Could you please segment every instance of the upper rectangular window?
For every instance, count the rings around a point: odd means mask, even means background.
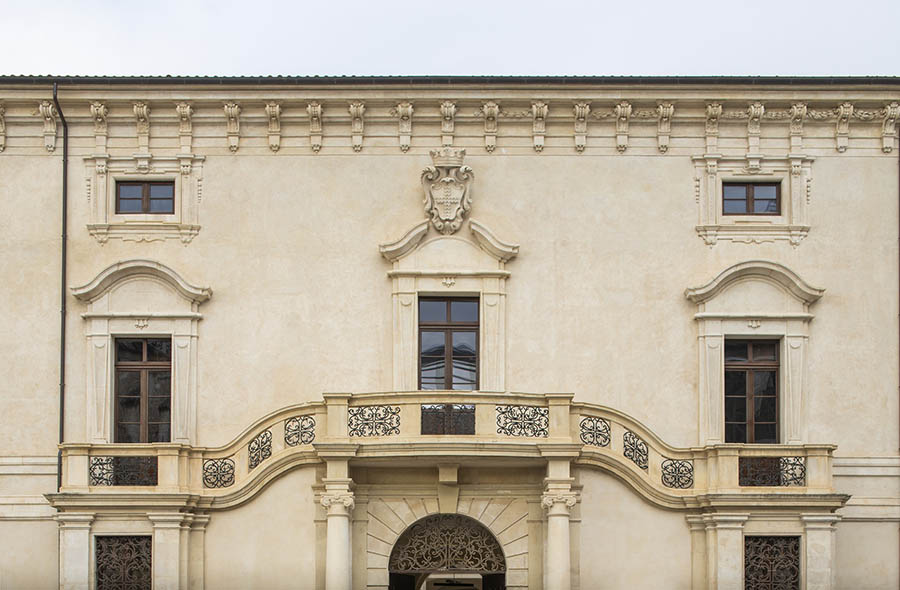
[[[116,214],[174,214],[175,181],[138,182],[132,181],[118,181],[116,185]]]
[[[778,402],[779,342],[774,340],[735,340],[727,339],[725,345],[725,443],[778,443]]]
[[[728,182],[722,184],[723,200],[723,215],[781,215],[781,183],[734,183]]]
[[[115,342],[115,443],[127,443],[170,442],[171,406],[171,338],[118,338]]]
[[[423,298],[419,298],[419,388],[423,390],[478,390],[479,301],[475,298]]]

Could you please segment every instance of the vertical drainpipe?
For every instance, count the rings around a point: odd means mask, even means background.
[[[62,123],[63,129],[62,199],[61,206],[61,264],[60,287],[60,344],[59,367],[59,444],[64,443],[65,376],[66,360],[66,295],[67,273],[67,195],[68,173],[68,128],[64,114],[57,97],[57,88],[58,84],[53,82],[53,101]],[[57,467],[57,491],[61,489],[62,475],[62,455],[61,448],[58,448]]]

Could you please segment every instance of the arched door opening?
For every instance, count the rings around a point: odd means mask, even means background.
[[[394,545],[389,561],[389,590],[505,590],[506,563],[501,545],[486,527],[472,517],[456,514],[435,514],[420,519],[408,527]]]

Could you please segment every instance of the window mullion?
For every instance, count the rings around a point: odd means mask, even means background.
[[[755,443],[755,402],[753,393],[754,379],[755,379],[753,370],[746,370],[746,394],[747,414],[746,418],[747,422],[747,442],[751,443]]]
[[[149,415],[149,397],[148,393],[149,387],[149,371],[143,368],[140,372],[141,376],[140,393],[141,391],[140,402],[141,423],[140,430],[141,443],[145,443],[149,442],[149,427],[148,423]]]
[[[445,344],[445,390],[451,390],[453,381],[452,364],[452,330],[449,328],[445,328],[444,332]],[[448,303],[448,314],[449,312],[449,301]]]

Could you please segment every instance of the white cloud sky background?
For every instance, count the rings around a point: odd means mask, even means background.
[[[753,2],[646,0],[637,2],[413,1],[360,2],[356,1],[277,2],[270,0],[227,1],[48,1],[0,0],[4,36],[0,60],[0,74],[105,75],[812,75],[900,75],[900,0],[796,2],[764,0]]]

